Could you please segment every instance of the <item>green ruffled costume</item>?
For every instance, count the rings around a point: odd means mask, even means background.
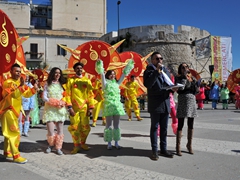
[[[43,119],[42,117],[43,123],[45,123],[50,121],[53,122],[64,122],[67,118],[68,120],[68,112],[66,108],[66,107],[59,108],[57,107],[52,106],[47,103],[45,103],[43,115]],[[63,89],[59,83],[52,83],[51,85],[47,87],[48,89],[48,98],[54,98],[60,100],[62,99],[63,95]]]
[[[105,116],[121,115],[125,115],[125,111],[123,107],[123,105],[120,100],[120,90],[119,85],[114,78],[114,80],[112,80],[106,79],[106,87],[103,89],[104,93],[103,110],[102,115]],[[126,67],[124,68],[123,73],[125,76],[129,74],[133,68],[134,66],[134,62],[131,58],[128,63]],[[103,74],[104,73],[103,62],[102,60],[98,61],[97,60],[95,68],[97,73],[99,74]]]
[[[104,93],[103,111],[103,113],[102,111],[103,116],[123,115],[125,115],[125,111],[124,110],[123,105],[120,100],[120,93],[119,84],[115,81],[117,80],[110,80],[106,79],[106,87],[103,89]]]
[[[104,80],[106,81],[104,89],[103,88],[104,93],[103,110],[102,115],[106,117],[120,115],[125,115],[125,111],[123,107],[123,105],[120,100],[120,91],[119,84],[115,79],[111,80],[107,79],[104,78],[104,73],[103,62],[102,60],[96,62],[96,64],[95,69],[98,74],[102,74],[102,78],[106,79]],[[112,129],[110,126],[109,128],[105,128],[104,133],[104,141],[109,143],[108,144],[108,149],[111,149],[111,144],[112,138],[115,142],[115,146],[118,148],[122,148],[116,143],[120,140],[121,136],[120,128]],[[121,79],[125,76],[129,74],[134,67],[134,62],[131,58],[128,63],[126,67],[124,68],[122,77],[120,78],[120,82],[121,84]]]
[[[40,123],[39,112],[38,99],[36,95],[35,95],[34,99],[35,97],[35,104],[34,109],[30,112],[31,122],[31,127],[33,127],[39,124]]]

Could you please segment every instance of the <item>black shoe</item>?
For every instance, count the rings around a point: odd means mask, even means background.
[[[165,152],[161,152],[160,154],[165,157],[172,158],[173,158],[173,154],[168,151],[163,151]]]
[[[157,152],[153,152],[151,159],[155,161],[156,161],[160,158],[159,157]]]

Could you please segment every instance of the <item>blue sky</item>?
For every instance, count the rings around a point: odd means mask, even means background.
[[[137,26],[152,25],[174,25],[176,33],[178,26],[183,25],[193,26],[210,32],[211,35],[232,37],[233,70],[240,68],[240,23],[238,19],[240,16],[240,0],[121,0],[121,4],[119,5],[120,23],[120,29],[125,28]],[[107,0],[107,32],[116,31],[118,28],[117,3],[118,0]],[[48,3],[50,0],[33,0],[33,3],[39,4],[44,3]],[[29,2],[29,0],[19,0],[25,2]]]
[[[32,0],[33,4],[51,4],[51,1],[49,0]],[[31,1],[29,0],[16,0],[16,1],[28,3]],[[15,0],[11,0],[9,1],[13,1]]]
[[[119,6],[120,29],[125,28],[137,26],[152,25],[174,25],[176,33],[178,26],[183,25],[193,26],[210,32],[211,35],[232,37],[233,70],[240,68],[240,23],[238,19],[240,16],[240,0],[121,0],[121,4]],[[118,27],[117,4],[117,0],[107,0],[107,32],[117,31]]]

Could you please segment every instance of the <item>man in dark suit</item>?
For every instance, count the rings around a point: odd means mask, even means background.
[[[159,160],[158,152],[157,133],[158,125],[160,125],[160,154],[166,157],[173,158],[173,154],[167,151],[167,134],[168,122],[170,110],[170,101],[169,94],[173,90],[166,90],[166,87],[170,85],[167,80],[166,76],[170,77],[170,73],[163,65],[163,58],[159,52],[154,52],[151,56],[151,64],[149,64],[144,72],[144,85],[147,89],[148,101],[148,112],[150,113],[151,121],[150,135],[152,150],[152,155],[151,160]],[[178,89],[172,89],[175,91]]]

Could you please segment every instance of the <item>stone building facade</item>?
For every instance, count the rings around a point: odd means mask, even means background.
[[[208,80],[210,78],[209,67],[211,64],[211,57],[204,59],[196,60],[195,51],[195,46],[194,41],[208,36],[211,34],[205,30],[200,29],[195,27],[182,25],[178,27],[178,31],[176,33],[174,30],[174,25],[154,25],[150,26],[141,26],[123,29],[119,29],[119,35],[120,39],[128,38],[128,44],[124,47],[123,51],[134,51],[145,57],[150,52],[156,51],[160,52],[163,57],[165,61],[165,65],[172,69],[176,74],[177,68],[181,62],[185,62],[189,64],[191,68],[195,70],[199,73],[205,71],[200,74],[201,78]],[[109,43],[116,41],[118,37],[116,32],[112,32],[102,36],[100,39]]]
[[[106,25],[107,21],[106,16],[106,0],[73,0],[75,1],[67,0],[52,0],[47,4],[33,4],[31,0],[26,3],[8,0],[9,1],[0,1],[0,9],[10,18],[20,37],[29,36],[29,38],[22,44],[27,62],[27,68],[31,69],[42,68],[46,65],[48,65],[49,69],[56,66],[62,69],[67,68],[68,63],[67,59],[70,59],[71,54],[60,48],[57,44],[62,44],[74,49],[86,42],[93,40],[98,40],[102,35],[106,33]]]

